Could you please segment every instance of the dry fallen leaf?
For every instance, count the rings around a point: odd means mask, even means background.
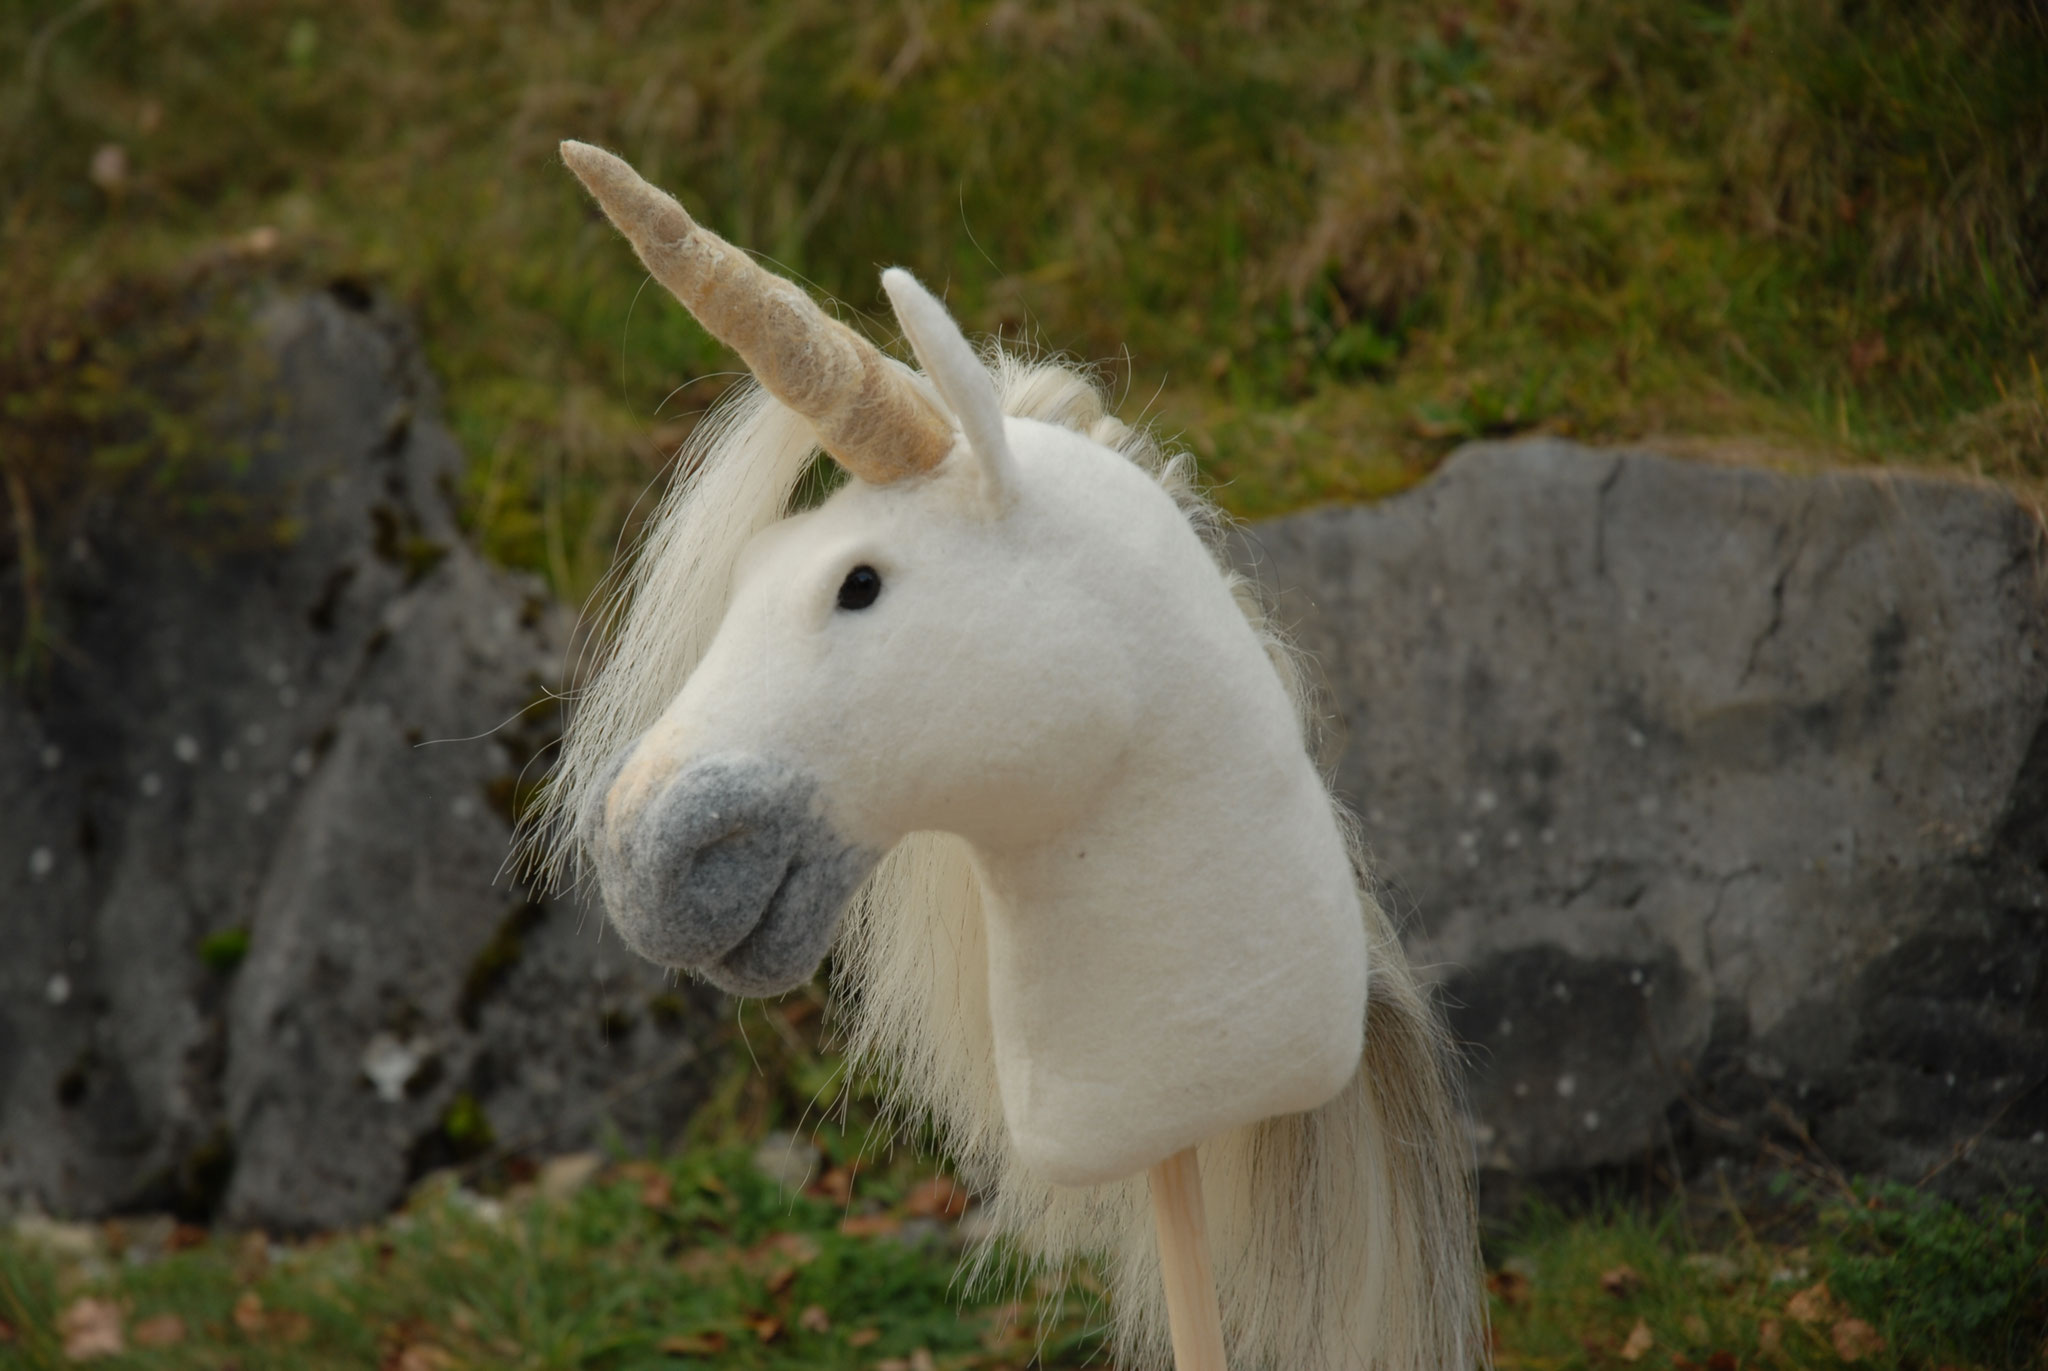
[[[254,1337],[263,1333],[265,1325],[265,1312],[261,1296],[256,1291],[245,1291],[237,1299],[233,1307],[232,1318],[237,1328],[247,1336]]]
[[[728,1341],[724,1333],[714,1330],[702,1333],[675,1335],[664,1338],[657,1344],[658,1350],[668,1355],[713,1357],[722,1354],[726,1349]]]
[[[1516,1271],[1503,1269],[1489,1274],[1486,1281],[1487,1288],[1505,1304],[1511,1307],[1519,1305],[1527,1298],[1530,1288],[1530,1283],[1527,1277]]]
[[[1792,1295],[1785,1306],[1786,1315],[1797,1322],[1809,1324],[1828,1322],[1840,1316],[1841,1310],[1826,1282],[1823,1280]]]
[[[893,1235],[901,1229],[901,1220],[895,1216],[884,1213],[850,1216],[840,1222],[839,1231],[842,1235],[856,1237],[867,1237]]]
[[[760,1342],[767,1343],[774,1341],[783,1332],[783,1324],[780,1318],[768,1315],[756,1315],[747,1317],[744,1322]]]
[[[762,1240],[752,1251],[752,1255],[771,1254],[784,1258],[800,1266],[807,1265],[818,1257],[820,1250],[816,1240],[805,1234],[789,1232],[778,1232]]]
[[[184,1322],[178,1315],[167,1313],[150,1317],[135,1324],[130,1335],[137,1345],[147,1347],[164,1347],[176,1345],[184,1340],[187,1331]]]
[[[1628,1298],[1643,1288],[1645,1281],[1641,1274],[1631,1266],[1624,1264],[1605,1270],[1599,1277],[1599,1284],[1606,1293],[1617,1298]]]
[[[848,1203],[852,1196],[859,1172],[859,1166],[844,1167],[835,1165],[827,1169],[811,1188],[810,1193],[842,1205]]]
[[[58,1326],[64,1358],[73,1362],[124,1354],[126,1343],[123,1326],[124,1312],[120,1305],[112,1300],[81,1298],[72,1303],[59,1317]]]
[[[912,1188],[905,1200],[904,1207],[909,1215],[956,1219],[966,1211],[970,1198],[966,1190],[948,1176],[938,1175],[921,1182]]]
[[[797,1317],[798,1326],[807,1331],[818,1333],[829,1332],[831,1327],[829,1315],[822,1306],[813,1304],[804,1308]]]
[[[770,1295],[780,1295],[792,1284],[797,1274],[797,1268],[790,1266],[783,1266],[771,1271],[764,1280],[765,1288]]]
[[[390,1371],[451,1371],[457,1364],[455,1357],[446,1350],[433,1343],[422,1342],[407,1345],[400,1350],[395,1360],[390,1363]]]
[[[1777,1319],[1766,1318],[1759,1324],[1758,1343],[1759,1350],[1767,1355],[1776,1356],[1782,1349],[1782,1325]]]
[[[865,1347],[879,1340],[881,1333],[878,1328],[869,1327],[850,1331],[846,1336],[846,1342],[852,1347]]]
[[[699,1277],[709,1275],[732,1266],[738,1259],[738,1254],[727,1248],[701,1247],[687,1250],[678,1258],[678,1267],[685,1274]]]
[[[1831,1330],[1831,1341],[1839,1358],[1846,1363],[1853,1363],[1883,1351],[1886,1345],[1884,1339],[1871,1324],[1858,1318],[1848,1317],[1835,1322]]]
[[[1654,1345],[1654,1336],[1645,1320],[1638,1318],[1619,1352],[1620,1357],[1625,1361],[1633,1363],[1640,1360]]]

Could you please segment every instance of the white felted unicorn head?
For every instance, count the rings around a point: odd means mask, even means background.
[[[1447,1096],[1439,1031],[1380,909],[1362,889],[1347,824],[1309,758],[1293,665],[1205,538],[1214,513],[1068,369],[978,358],[940,304],[900,269],[882,280],[924,376],[901,367],[711,233],[608,153],[570,142],[563,154],[662,283],[748,362],[762,385],[727,406],[652,526],[608,660],[578,705],[550,797],[552,857],[593,873],[619,933],[640,953],[739,994],[775,994],[806,982],[837,943],[837,991],[855,1051],[893,1080],[904,1108],[931,1114],[964,1177],[1022,1244],[1054,1261],[1090,1248],[1112,1258],[1121,1353],[1150,1361],[1165,1344],[1141,1172],[1199,1143],[1226,1330],[1240,1366],[1467,1367],[1481,1357],[1463,1146]],[[787,513],[794,486],[820,445],[855,477],[815,510]]]

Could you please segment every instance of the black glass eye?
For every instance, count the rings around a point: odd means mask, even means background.
[[[881,577],[871,566],[861,565],[852,569],[845,578],[838,592],[837,604],[840,609],[858,611],[866,608],[874,603],[882,587]]]

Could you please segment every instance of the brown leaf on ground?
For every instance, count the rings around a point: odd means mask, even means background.
[[[849,1202],[857,1176],[858,1167],[844,1167],[835,1165],[827,1169],[809,1189],[807,1193],[842,1205]]]
[[[841,1221],[838,1230],[842,1235],[854,1237],[871,1237],[892,1235],[900,1231],[903,1222],[896,1216],[884,1213],[853,1215]]]
[[[1490,1273],[1486,1280],[1487,1289],[1510,1307],[1518,1306],[1527,1299],[1530,1289],[1529,1279],[1518,1272],[1504,1269]]]
[[[183,1319],[175,1314],[167,1313],[150,1317],[135,1324],[131,1332],[132,1339],[137,1345],[147,1347],[166,1347],[176,1345],[184,1340],[187,1331]]]
[[[1619,1352],[1620,1359],[1632,1363],[1638,1361],[1651,1350],[1655,1341],[1654,1335],[1645,1320],[1638,1318],[1635,1323]]]
[[[1760,1322],[1758,1333],[1758,1346],[1760,1351],[1767,1355],[1775,1356],[1781,1352],[1783,1344],[1782,1325],[1778,1319],[1766,1318]]]
[[[684,1274],[699,1277],[720,1271],[733,1265],[739,1260],[739,1254],[728,1248],[699,1247],[686,1250],[678,1259],[678,1267]]]
[[[1885,1340],[1870,1323],[1857,1318],[1849,1317],[1836,1321],[1831,1328],[1830,1339],[1839,1358],[1846,1363],[1853,1363],[1882,1352],[1886,1345]]]
[[[830,1332],[831,1322],[826,1310],[820,1305],[812,1304],[804,1308],[799,1314],[796,1321],[798,1326],[804,1330],[816,1333]]]
[[[639,1191],[638,1197],[643,1206],[655,1209],[666,1209],[673,1200],[673,1182],[668,1173],[657,1164],[646,1161],[628,1161],[616,1167],[613,1174],[619,1179],[637,1184]]]
[[[880,1339],[881,1333],[878,1328],[869,1327],[853,1330],[846,1334],[845,1342],[854,1347],[865,1347]]]
[[[1624,1264],[1605,1270],[1599,1277],[1600,1287],[1611,1296],[1622,1299],[1630,1298],[1644,1287],[1645,1279],[1636,1269]]]
[[[714,1330],[701,1333],[674,1335],[663,1338],[657,1345],[658,1350],[667,1355],[712,1357],[721,1355],[727,1349],[728,1341],[724,1332]]]
[[[537,1191],[544,1200],[555,1203],[565,1202],[578,1193],[598,1175],[604,1164],[602,1155],[590,1150],[551,1157],[540,1164],[535,1181]]]
[[[968,1207],[970,1197],[965,1189],[948,1176],[938,1175],[921,1182],[912,1188],[906,1198],[904,1208],[911,1216],[934,1217],[951,1220],[960,1217]]]
[[[172,1230],[165,1244],[166,1251],[173,1253],[194,1249],[204,1245],[208,1239],[208,1231],[202,1226],[186,1223],[179,1223]]]
[[[252,1230],[242,1235],[237,1244],[235,1264],[235,1278],[239,1284],[249,1284],[266,1272],[270,1264],[270,1244],[268,1235],[261,1230]]]
[[[927,1349],[920,1347],[912,1352],[909,1357],[885,1359],[875,1364],[875,1371],[934,1371],[934,1359]]]
[[[770,1295],[780,1295],[792,1284],[798,1273],[794,1266],[782,1266],[769,1272],[764,1281],[765,1288]]]
[[[75,1301],[61,1313],[57,1322],[64,1357],[72,1362],[122,1355],[126,1350],[124,1327],[124,1312],[120,1304],[112,1300],[82,1298]]]
[[[1855,379],[1861,381],[1869,373],[1889,360],[1888,343],[1882,334],[1873,333],[1857,339],[1851,343],[1848,352],[1848,362]]]
[[[252,1290],[245,1291],[237,1298],[232,1311],[232,1319],[236,1327],[245,1335],[251,1337],[260,1336],[265,1327],[265,1311],[262,1299],[258,1293]]]
[[[778,1232],[764,1239],[752,1249],[751,1255],[773,1254],[800,1267],[808,1264],[818,1257],[820,1250],[816,1240],[805,1234],[790,1232]]]
[[[1806,1324],[1829,1322],[1841,1316],[1842,1311],[1824,1279],[1823,1280],[1790,1296],[1785,1308],[1786,1315],[1795,1321]]]
[[[312,1329],[310,1317],[299,1310],[284,1309],[272,1311],[267,1315],[266,1330],[271,1336],[287,1343],[301,1343],[310,1336]]]
[[[410,1343],[401,1348],[394,1359],[387,1361],[385,1371],[451,1371],[458,1364],[456,1358],[444,1348],[429,1342]]]
[[[981,1339],[982,1347],[991,1352],[997,1352],[1026,1335],[1021,1327],[1021,1320],[1028,1307],[1020,1301],[1013,1301],[984,1311],[983,1317],[988,1320],[988,1327]]]
[[[781,1335],[784,1325],[780,1318],[769,1315],[755,1315],[745,1318],[745,1324],[761,1343],[771,1343]]]

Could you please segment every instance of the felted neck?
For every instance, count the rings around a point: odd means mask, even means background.
[[[1089,1184],[1127,1175],[1233,1126],[1318,1105],[1340,1089],[1356,1068],[1362,1032],[1366,970],[1363,924],[1347,852],[1324,789],[1300,745],[1290,710],[1248,708],[1226,679],[1209,681],[1225,715],[1201,719],[1202,686],[1190,686],[1173,718],[1162,717],[1103,801],[1052,840],[1021,851],[978,851],[989,896],[990,998],[1001,1094],[1011,1134],[1027,1167],[1056,1184]]]

